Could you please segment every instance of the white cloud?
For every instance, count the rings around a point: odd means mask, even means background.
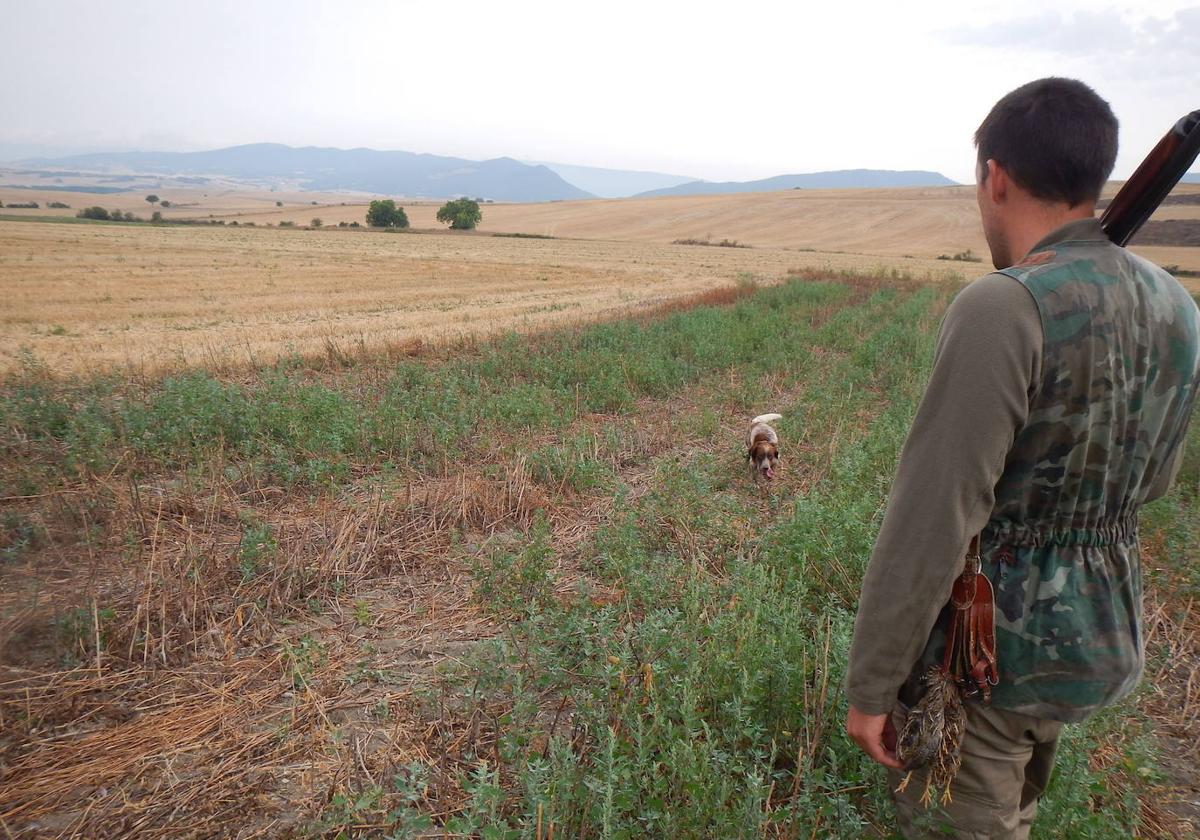
[[[1162,16],[1138,14],[1113,8],[1099,10],[1045,11],[1035,15],[983,25],[963,25],[946,30],[943,34],[948,43],[998,48],[1018,52],[1042,52],[1062,56],[1076,56],[1112,71],[1122,68],[1136,70],[1143,81],[1152,83],[1186,74],[1195,78],[1194,60],[1200,53],[1200,6],[1193,6]]]

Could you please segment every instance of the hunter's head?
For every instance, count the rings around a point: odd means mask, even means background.
[[[1082,81],[1052,77],[1027,83],[1005,95],[993,107],[975,133],[977,194],[985,233],[996,267],[1004,268],[1025,255],[1014,252],[1025,228],[1050,225],[1050,229],[1071,219],[1091,216],[1101,191],[1115,164],[1118,123],[1108,103]]]

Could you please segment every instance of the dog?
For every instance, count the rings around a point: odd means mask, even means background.
[[[782,419],[782,414],[770,413],[757,416],[751,422],[748,437],[748,452],[747,456],[752,474],[756,481],[761,476],[768,480],[774,480],[774,473],[780,459],[778,435],[769,423]]]

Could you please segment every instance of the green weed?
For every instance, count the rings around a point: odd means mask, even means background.
[[[251,519],[244,522],[238,550],[238,567],[244,583],[264,572],[264,565],[275,553],[277,546],[268,524]]]
[[[294,642],[282,642],[281,650],[293,688],[298,690],[307,688],[316,669],[326,661],[327,655],[324,645],[306,633]]]
[[[476,594],[488,607],[500,612],[527,616],[552,603],[553,583],[549,573],[551,556],[549,525],[543,517],[539,517],[532,528],[528,542],[516,548],[498,548],[485,558],[473,560],[472,570],[477,582]]]

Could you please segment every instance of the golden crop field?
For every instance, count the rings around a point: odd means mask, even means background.
[[[410,234],[338,229],[326,230],[0,222],[0,290],[7,301],[0,319],[0,364],[11,369],[26,350],[57,371],[109,366],[159,369],[178,365],[266,362],[294,353],[354,352],[420,341],[438,343],[504,329],[540,327],[569,320],[586,320],[733,283],[746,276],[770,282],[798,267],[869,271],[893,264],[919,276],[973,273],[976,265],[923,260],[883,260],[872,256],[627,242],[523,239],[466,234]]]
[[[481,231],[526,233],[564,238],[599,239],[667,244],[677,239],[730,239],[759,248],[782,248],[925,259],[968,251],[986,255],[973,186],[953,187],[890,189],[793,190],[744,194],[614,199],[484,205]],[[317,217],[326,226],[363,221],[370,197],[357,194],[277,192],[225,188],[206,191],[195,189],[161,191],[173,205],[160,211],[168,219],[211,219],[276,226],[281,221],[304,227]],[[73,215],[78,208],[94,204],[147,216],[151,210],[142,193],[103,195],[0,188],[0,200],[5,202],[36,200],[43,204],[41,210],[1,210],[16,215]],[[1135,248],[1154,260],[1200,271],[1200,249]],[[441,202],[397,199],[415,228],[439,228],[434,215]],[[1154,219],[1200,219],[1200,204],[1162,206]],[[1181,184],[1173,193],[1200,195],[1200,184]],[[71,207],[52,211],[45,206],[55,200]],[[1112,183],[1104,193],[1112,196],[1120,184]]]
[[[987,260],[972,186],[930,189],[787,191],[753,194],[486,205],[479,233],[436,231],[436,202],[402,202],[417,233],[395,234],[336,227],[365,217],[366,197],[237,189],[163,191],[173,205],[162,211],[168,219],[222,219],[239,227],[113,225],[0,220],[0,290],[7,302],[0,320],[0,369],[11,369],[28,352],[57,371],[118,367],[159,370],[180,365],[267,362],[291,354],[341,353],[433,342],[599,317],[728,284],[748,276],[769,283],[796,269],[905,272],[911,275],[969,279],[987,271],[987,263],[935,259],[968,251]],[[149,215],[142,192],[115,195],[0,189],[7,217],[73,216],[78,208],[93,204]],[[1200,271],[1200,247],[1134,248],[1160,264]],[[1155,218],[1200,219],[1200,205],[1165,206]],[[670,244],[677,239],[735,240],[751,248],[702,247]],[[305,226],[320,217],[323,230],[267,228],[282,221]],[[499,238],[487,233],[528,233],[555,239]],[[9,209],[7,204],[33,200],[43,205],[35,210]],[[1200,192],[1200,186],[1184,185],[1179,192]],[[49,210],[51,200],[70,205]]]

